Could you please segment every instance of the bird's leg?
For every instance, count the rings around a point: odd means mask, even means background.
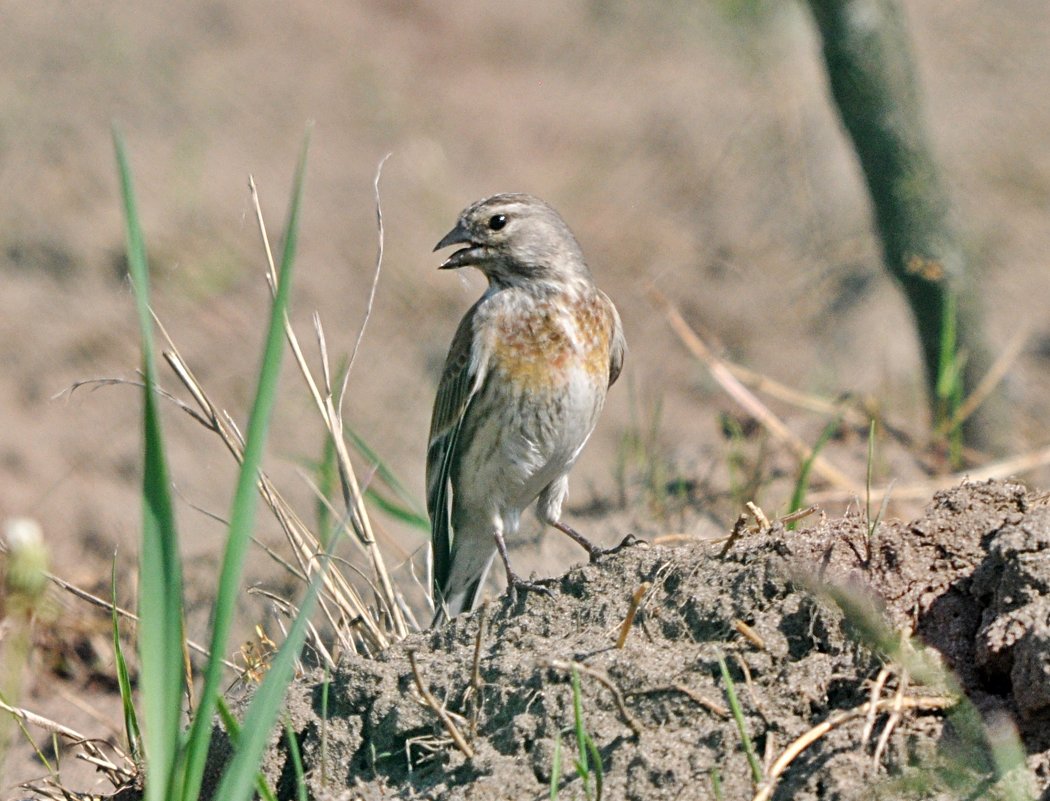
[[[559,520],[551,524],[586,550],[592,563],[597,561],[604,556],[617,553],[623,549],[642,541],[630,533],[617,545],[610,548],[601,548],[595,545],[566,523]]]
[[[507,548],[501,531],[495,531],[494,536],[498,552],[505,568],[509,592],[516,595],[519,590],[538,592],[550,596],[552,593],[550,588],[539,582],[526,580],[517,575],[512,569]]]

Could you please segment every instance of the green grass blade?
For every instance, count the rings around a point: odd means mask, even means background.
[[[757,785],[763,781],[763,773],[748,732],[742,709],[735,691],[735,686],[723,656],[719,655],[718,659],[722,678],[726,688],[726,696],[734,717],[742,743],[752,773],[753,781]]]
[[[337,454],[334,442],[329,434],[325,432],[320,461],[314,467],[315,481],[319,496],[315,503],[318,539],[323,548],[327,548],[332,537],[334,529],[333,516],[331,510],[338,482]]]
[[[267,674],[254,695],[243,722],[236,752],[225,772],[215,797],[227,801],[248,801],[251,795],[255,775],[281,709],[285,693],[293,677],[295,664],[308,632],[309,619],[316,604],[330,557],[330,550],[324,558],[319,572],[314,576],[286,638],[272,662]]]
[[[838,430],[841,424],[841,418],[836,418],[825,427],[814,445],[808,458],[802,463],[797,481],[795,485],[788,512],[790,514],[802,508],[807,494],[809,477],[813,463],[826,444]],[[787,530],[794,530],[799,521],[793,521],[787,525]]]
[[[365,493],[381,510],[401,521],[427,532],[431,529],[425,508],[408,490],[392,469],[378,455],[359,434],[347,426],[345,432],[352,445],[370,464],[375,466],[376,474],[379,478],[393,493],[398,501],[393,501],[369,488]]]
[[[133,697],[129,673],[120,639],[119,618],[117,611],[117,590],[116,561],[114,558],[111,575],[112,597],[112,631],[117,679],[124,723],[125,734],[129,755],[137,765],[143,764],[144,758],[140,730]]]
[[[592,767],[593,774],[595,778],[595,797],[596,801],[601,801],[603,793],[603,789],[604,771],[600,753],[594,740],[588,732],[586,739],[586,745]]]
[[[586,744],[587,734],[584,725],[582,709],[582,694],[578,670],[574,667],[571,675],[573,702],[574,724],[578,755],[577,760],[577,771],[584,781],[585,791],[588,786],[588,777],[590,772]]]
[[[217,711],[223,727],[229,736],[231,744],[236,749],[240,734],[240,725],[230,710],[225,700],[220,697],[217,701]],[[264,775],[260,772],[256,777],[256,792],[263,801],[277,801],[276,795],[267,782]]]
[[[285,718],[285,730],[286,738],[293,767],[295,778],[298,801],[308,801],[308,795],[306,785],[305,775],[297,736],[291,724],[290,720]]]
[[[283,320],[288,304],[296,247],[306,159],[309,142],[309,131],[304,140],[297,166],[285,236],[276,296],[272,306],[264,353],[246,438],[244,456],[231,511],[226,548],[213,616],[213,631],[210,650],[212,657],[207,666],[198,710],[193,722],[186,754],[185,799],[196,799],[200,789],[211,733],[211,719],[220,690],[223,667],[220,657],[226,653],[243,572],[244,562],[254,524],[258,498],[256,485],[271,413],[274,405],[284,344]]]
[[[713,794],[716,801],[724,801],[724,798],[722,789],[720,772],[717,767],[712,767],[710,773]]]
[[[327,737],[329,713],[328,712],[328,705],[330,682],[330,672],[327,664],[324,669],[324,678],[322,686],[321,701],[321,732],[320,755],[321,764],[320,768],[321,772],[321,784],[323,788],[327,786],[327,771],[328,767],[327,750],[327,745],[328,741]]]
[[[421,531],[429,533],[430,529],[430,523],[428,518],[421,516],[408,507],[389,499],[370,488],[365,493],[366,498],[382,511],[397,520]]]
[[[181,702],[184,686],[182,649],[183,635],[182,575],[170,490],[170,483],[155,392],[156,383],[146,250],[138,217],[131,172],[121,134],[115,127],[113,135],[124,209],[128,263],[140,326],[144,382],[143,401],[143,436],[144,444],[142,541],[140,551],[140,588],[138,637],[141,667],[142,701],[145,721],[144,748],[150,759],[146,780],[145,801],[167,801],[170,797],[177,757],[180,747]]]
[[[557,801],[559,793],[562,765],[562,742],[561,733],[558,732],[554,746],[554,751],[552,757],[552,763],[549,796],[549,801]]]

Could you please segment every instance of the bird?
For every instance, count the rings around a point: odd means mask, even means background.
[[[627,346],[618,310],[608,296],[596,286],[575,236],[557,211],[541,199],[524,193],[502,193],[477,201],[462,211],[454,227],[436,244],[434,251],[462,244],[440,264],[441,270],[475,267],[487,278],[488,288],[465,314],[452,339],[433,406],[426,465],[427,506],[431,524],[431,587],[435,609],[434,626],[475,607],[496,553],[504,564],[509,591],[545,590],[539,583],[524,580],[512,569],[506,542],[518,532],[522,513],[533,503],[540,522],[555,527],[585,548],[593,562],[606,553],[560,519],[570,471],[595,427],[608,390],[620,375]]]

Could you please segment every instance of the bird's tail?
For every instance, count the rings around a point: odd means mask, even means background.
[[[467,576],[462,575],[463,564],[459,564],[453,559],[453,568],[443,586],[439,589],[435,582],[434,595],[435,614],[432,623],[432,628],[442,625],[448,620],[462,613],[472,611],[477,605],[480,599],[486,578],[495,555],[493,546],[493,553],[481,565],[480,572],[476,562],[466,566]]]
[[[435,628],[445,624],[449,620],[465,612],[473,611],[479,601],[485,576],[483,575],[463,590],[459,591],[452,590],[442,595],[435,596],[435,613],[431,626]]]

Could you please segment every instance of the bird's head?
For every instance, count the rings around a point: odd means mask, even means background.
[[[461,213],[455,226],[437,244],[434,251],[458,244],[466,245],[451,254],[439,267],[446,270],[472,265],[483,272],[491,284],[511,285],[534,281],[570,282],[575,279],[589,279],[590,275],[575,237],[558,213],[544,201],[526,194],[510,193],[496,195],[474,203]]]

